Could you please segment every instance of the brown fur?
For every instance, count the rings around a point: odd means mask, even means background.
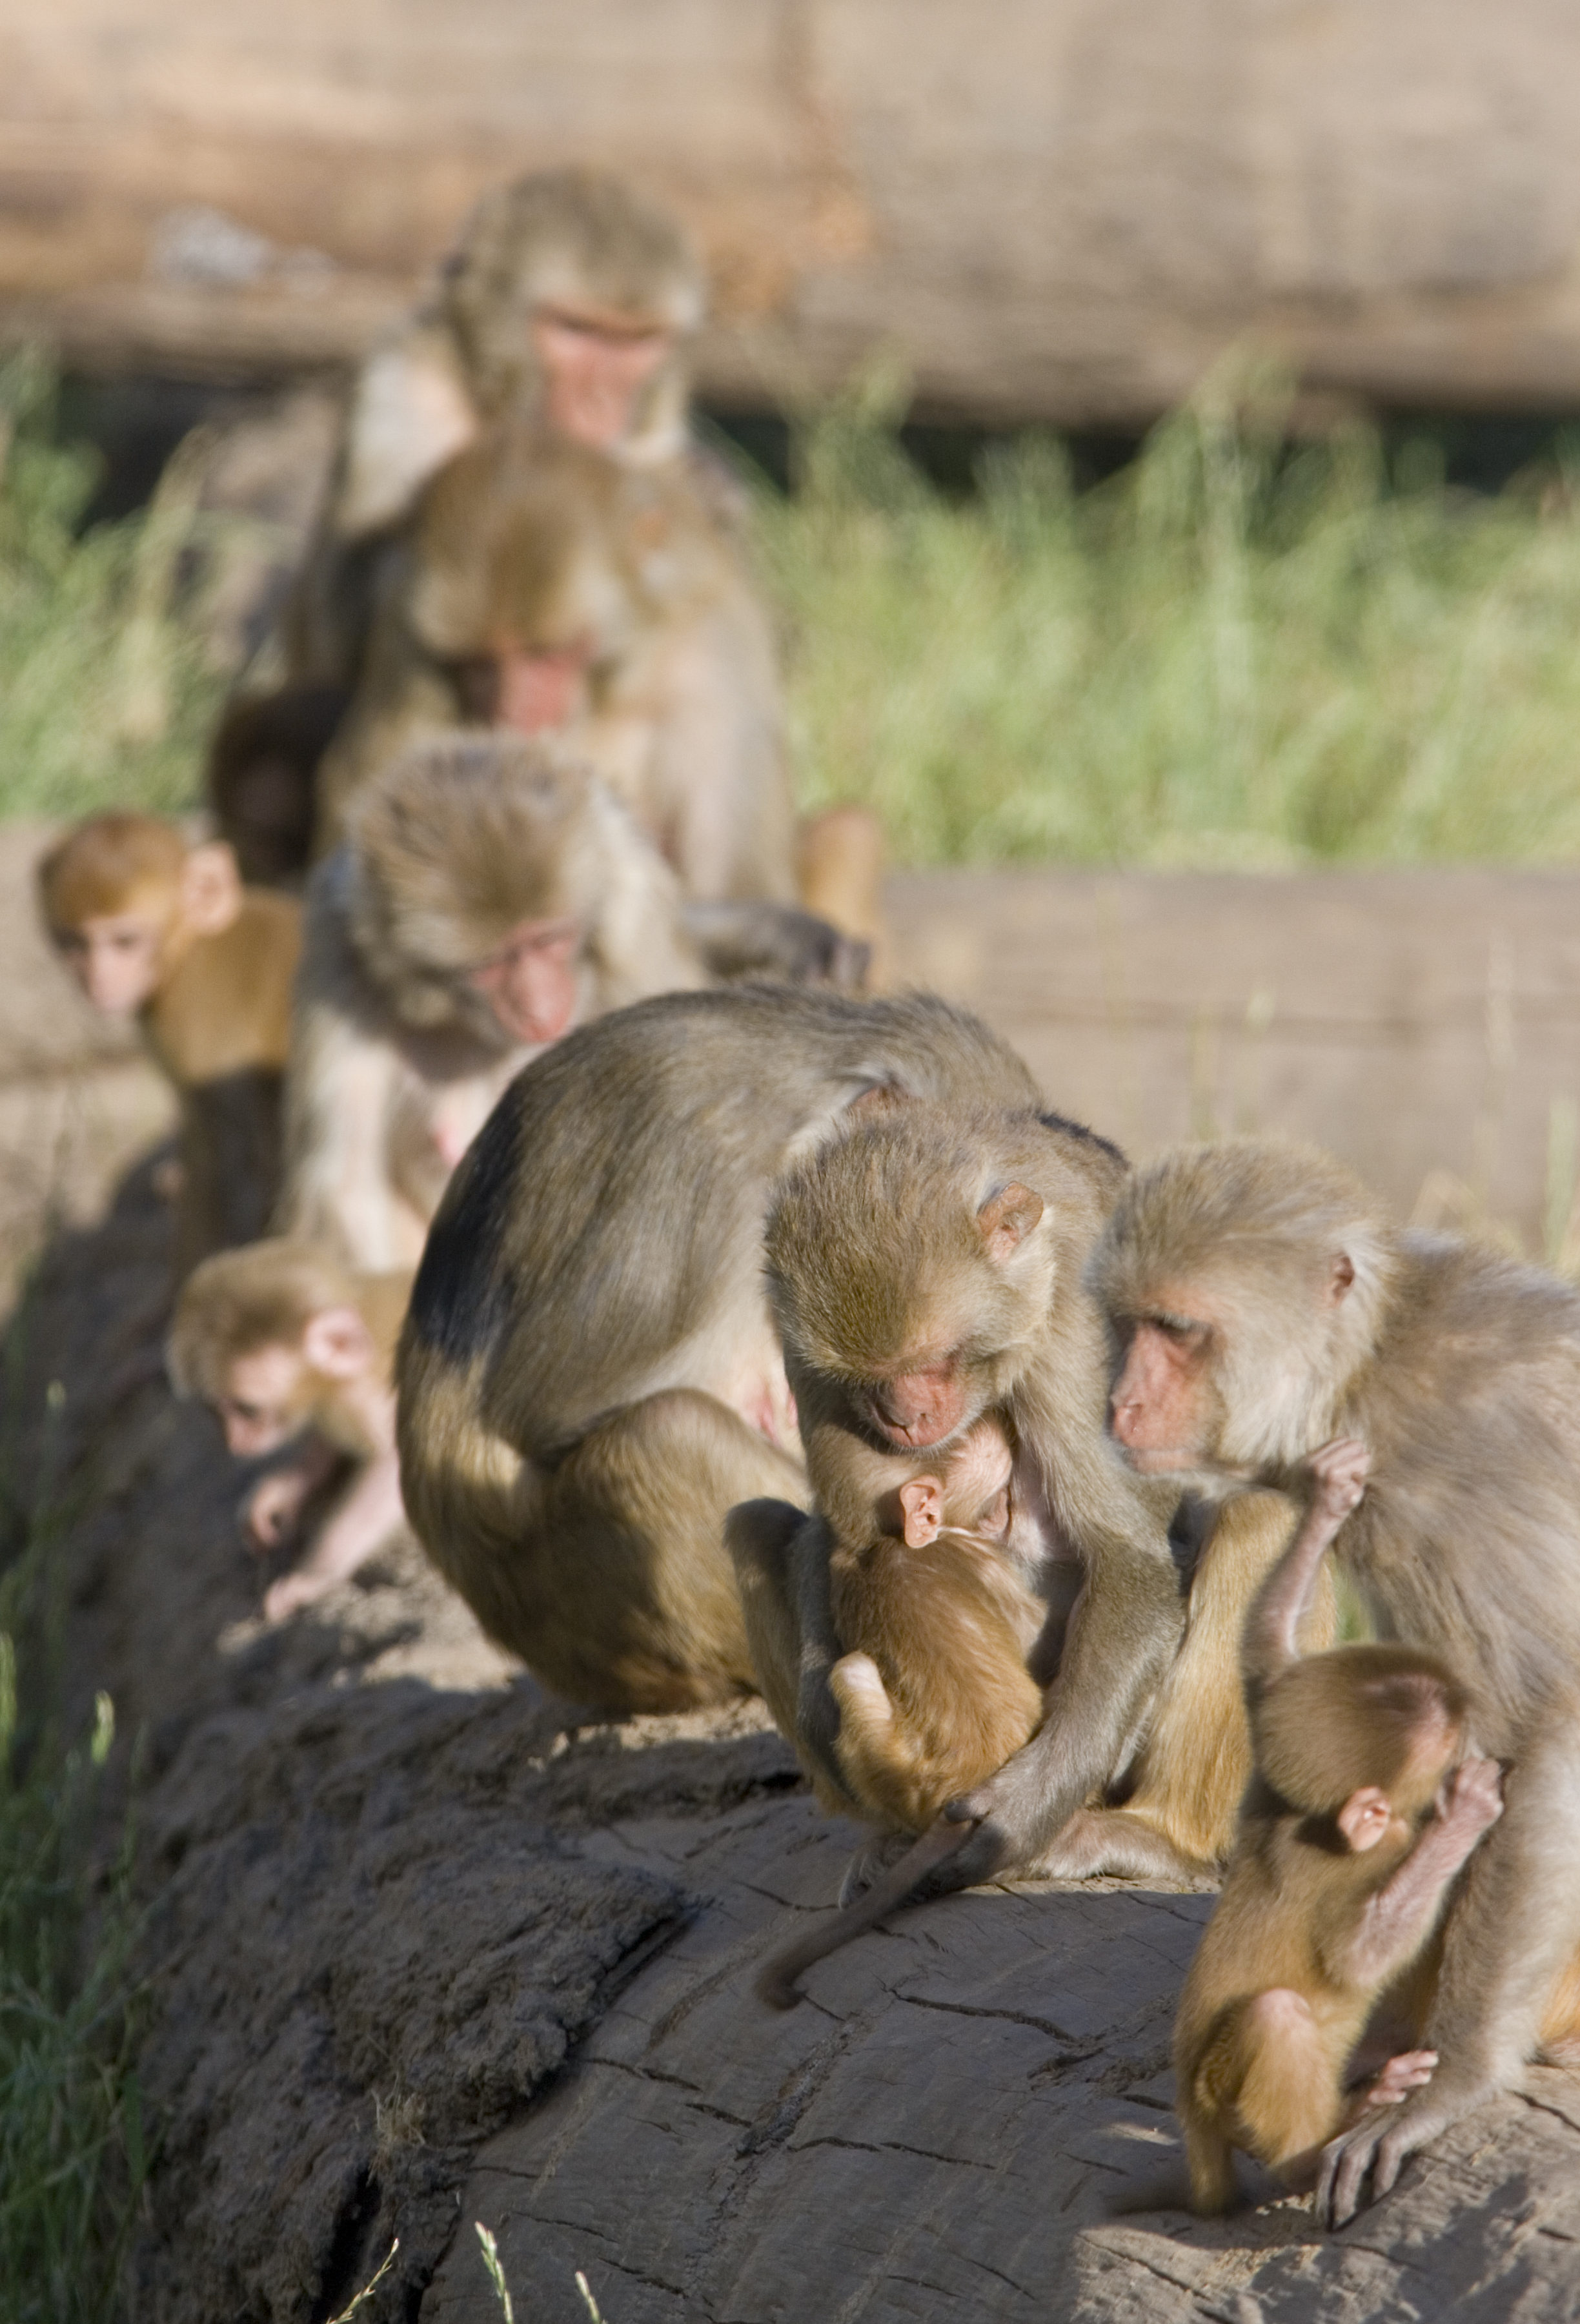
[[[1428,2088],[1360,2120],[1326,2164],[1321,2203],[1336,2220],[1354,2212],[1367,2172],[1385,2193],[1405,2156],[1516,2075],[1537,2043],[1569,2038],[1550,2008],[1580,1938],[1580,1794],[1575,1780],[1580,1639],[1580,1297],[1567,1286],[1470,1244],[1391,1229],[1356,1182],[1328,1158],[1274,1141],[1247,1140],[1169,1155],[1125,1190],[1091,1263],[1090,1280],[1107,1314],[1115,1351],[1114,1428],[1132,1461],[1153,1471],[1284,1484],[1313,1447],[1343,1431],[1372,1448],[1366,1498],[1339,1529],[1335,1552],[1404,1646],[1440,1656],[1472,1689],[1476,1742],[1509,1767],[1502,1820],[1477,1852],[1450,1913],[1426,2037],[1441,2060]]]
[[[674,878],[601,784],[546,742],[503,735],[447,738],[398,760],[360,798],[345,847],[316,872],[308,898],[306,956],[298,991],[287,1108],[287,1172],[279,1224],[284,1231],[326,1242],[355,1265],[380,1269],[412,1263],[455,1159],[510,1078],[536,1050],[508,1032],[466,975],[519,922],[564,918],[578,925],[575,1014],[582,1020],[656,991],[701,985],[706,969],[683,927]]]
[[[158,982],[137,1013],[149,1051],[178,1091],[180,1108],[181,1188],[177,1217],[176,1269],[183,1277],[207,1253],[253,1240],[265,1228],[280,1189],[282,1076],[288,1053],[291,988],[301,945],[300,907],[286,897],[237,886],[234,864],[222,847],[203,850],[232,886],[226,924],[196,932],[186,918],[182,882],[192,852],[178,829],[154,818],[114,812],[76,825],[40,862],[36,878],[44,924],[57,944],[90,919],[135,912],[160,928]]]
[[[976,1868],[1041,1861],[1082,1872],[1134,1868],[1176,1879],[1206,1877],[1227,1849],[1246,1752],[1238,1701],[1236,1620],[1288,1530],[1288,1506],[1272,1496],[1215,1538],[1199,1563],[1189,1611],[1163,1532],[1173,1494],[1127,1493],[1102,1443],[1104,1365],[1098,1318],[1080,1287],[1081,1263],[1124,1177],[1121,1159],[1101,1141],[1033,1114],[978,1117],[905,1105],[858,1113],[843,1139],[810,1157],[781,1185],[768,1227],[769,1277],[822,1527],[794,1537],[797,1558],[824,1556],[831,1577],[860,1565],[873,1537],[873,1512],[902,1455],[881,1421],[885,1384],[942,1351],[960,1426],[984,1411],[1000,1415],[1018,1447],[1019,1570],[1052,1604],[1030,1665],[1033,1681],[1059,1676],[1053,1716],[979,1807],[988,1824]],[[923,1600],[904,1641],[915,1702],[952,1702],[953,1632],[929,1633]],[[877,1822],[915,1829],[923,1799],[896,1817],[905,1753],[897,1752],[887,1780],[874,1775],[870,1741],[861,1770],[841,1759],[847,1796]],[[1026,1649],[1001,1629],[994,1742],[1024,1740],[1028,1708]],[[806,1646],[783,1609],[757,1628],[774,1594],[758,1577],[748,1601],[759,1666]],[[739,1560],[757,1555],[751,1520],[738,1514],[730,1536]],[[1079,1619],[1063,1637],[1071,1568],[1086,1583]],[[1124,1779],[1127,1805],[1076,1813]],[[1037,1214],[996,1261],[989,1247],[1034,1208]],[[770,1525],[759,1547],[765,1560],[785,1554],[782,1530]],[[764,1683],[775,1705],[796,1692],[783,1674]],[[987,1711],[978,1687],[961,1744]]]
[[[1020,1062],[972,1021],[927,999],[869,1004],[826,993],[763,989],[673,996],[602,1019],[559,1042],[516,1081],[457,1174],[430,1231],[399,1359],[402,1471],[412,1523],[431,1555],[489,1629],[548,1683],[582,1700],[621,1710],[665,1709],[727,1697],[757,1683],[722,1525],[733,1502],[801,1496],[805,1482],[761,1277],[761,1224],[768,1182],[863,1089],[881,1080],[971,1105],[1034,1097]]]

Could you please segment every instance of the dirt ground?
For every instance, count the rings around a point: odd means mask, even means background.
[[[140,1737],[136,1801],[150,2006],[142,2071],[160,2153],[137,2259],[142,2315],[170,2324],[327,2324],[400,2240],[365,2318],[478,2324],[499,2318],[473,2223],[495,2230],[522,2324],[584,2324],[579,2269],[610,2324],[884,2324],[945,2315],[1105,2319],[1572,2318],[1580,2303],[1580,2080],[1544,2070],[1410,2165],[1393,2197],[1331,2239],[1289,2200],[1212,2225],[1180,2211],[1167,2064],[1171,2006],[1210,1899],[1125,1887],[969,1895],[909,1914],[812,1976],[806,2006],[770,2017],[750,1993],[754,1961],[795,1917],[831,1901],[855,1831],[821,1817],[757,1705],[716,1717],[598,1722],[547,1698],[496,1652],[409,1548],[276,1632],[255,1618],[262,1580],[234,1536],[235,1477],[206,1416],[172,1402],[157,1372],[170,1230],[148,1169],[127,1167],[161,1121],[158,1086],[75,1014],[32,944],[17,838],[1,851],[0,1135],[33,1194],[5,1213],[11,1247],[42,1240],[10,1388],[19,1484],[62,1526],[75,1697],[111,1690],[124,1752]],[[1393,1141],[1389,1192],[1406,1201],[1441,1154],[1409,1148],[1416,1088],[1378,1057],[1440,1059],[1437,1121],[1474,1142],[1486,1078],[1453,1059],[1514,1053],[1503,1086],[1573,1087],[1575,1005],[1563,974],[1580,882],[1415,890],[1418,969],[1367,996],[1361,939],[1404,964],[1410,937],[1399,899],[1309,883],[1116,882],[1114,908],[1093,882],[935,882],[896,891],[941,973],[1024,1041],[1052,1102],[1135,1135],[1091,1098],[1129,1036],[1095,983],[1090,931],[1116,908],[1142,934],[1117,953],[1136,973],[1141,1143],[1202,1089],[1200,994],[1245,1016],[1233,981],[1272,948],[1317,982],[1329,928],[1337,979],[1323,1036],[1332,1084],[1374,1093],[1326,1132],[1340,1148]],[[1318,1111],[1291,1000],[1288,1059],[1263,1083],[1263,1120]],[[1487,1043],[1471,967],[1495,924],[1516,947]],[[41,1123],[81,1122],[64,1176],[37,1191]]]

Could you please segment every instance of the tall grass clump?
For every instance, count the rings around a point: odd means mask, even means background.
[[[1447,489],[1428,447],[1412,446],[1389,468],[1376,434],[1358,426],[1302,448],[1288,445],[1278,396],[1245,370],[1219,375],[1151,435],[1134,463],[1098,488],[1077,494],[1061,444],[1035,435],[994,448],[982,461],[977,498],[951,503],[905,458],[882,396],[858,392],[799,429],[796,493],[758,499],[761,553],[789,624],[792,742],[804,803],[861,799],[881,814],[899,860],[919,864],[1027,860],[1270,868],[1329,862],[1547,861],[1580,857],[1580,530],[1564,490],[1476,499]]]
[[[25,1546],[0,1580],[0,2315],[7,2324],[110,2324],[119,2313],[123,2259],[146,2163],[134,2055],[135,2015],[130,1960],[134,1928],[126,1846],[108,1871],[94,1874],[101,1783],[115,1729],[110,1698],[100,1693],[86,1734],[69,1734],[61,1710],[60,1522],[46,1516],[33,1522]]]
[[[148,508],[121,521],[80,528],[98,477],[98,459],[91,450],[54,441],[55,376],[46,358],[27,350],[0,364],[0,814],[69,816],[115,804],[164,809],[188,805],[195,796],[199,754],[225,683],[190,613],[203,521],[198,508],[198,446],[178,451]]]

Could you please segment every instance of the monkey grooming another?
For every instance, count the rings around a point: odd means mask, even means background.
[[[410,1286],[409,1275],[355,1276],[308,1244],[274,1238],[209,1258],[194,1272],[181,1292],[167,1344],[167,1366],[177,1394],[201,1398],[216,1411],[231,1453],[253,1460],[293,1445],[293,1457],[259,1480],[242,1507],[243,1529],[259,1554],[280,1548],[291,1539],[312,1497],[337,1478],[344,1488],[295,1569],[271,1583],[262,1601],[266,1619],[279,1622],[354,1573],[404,1521],[395,1438],[393,1352]]]
[[[430,1230],[398,1360],[400,1437],[406,1501],[418,1538],[490,1633],[571,1699],[615,1711],[676,1710],[755,1690],[758,1683],[722,1528],[732,1503],[804,1495],[800,1441],[761,1271],[763,1219],[773,1179],[868,1090],[891,1084],[960,1106],[1035,1104],[1035,1087],[1022,1063],[975,1020],[928,997],[872,1002],[813,990],[749,988],[668,995],[574,1030],[517,1077],[458,1170]],[[808,1569],[804,1626],[823,1658],[805,1665],[831,1738],[838,1722],[825,1677],[839,1651],[827,1622],[827,1562]],[[826,1778],[834,1797],[845,1796],[831,1748]]]
[[[1241,2147],[1294,2185],[1313,2183],[1323,2145],[1373,2106],[1395,2104],[1428,2080],[1436,2057],[1424,2050],[1396,2055],[1359,2099],[1346,2102],[1346,2072],[1382,1991],[1418,1960],[1432,1938],[1450,1882],[1502,1807],[1497,1763],[1467,1756],[1468,1696],[1434,1656],[1395,1644],[1346,1646],[1300,1658],[1295,1636],[1326,1551],[1362,1494],[1369,1459],[1360,1443],[1339,1438],[1311,1456],[1312,1501],[1297,1537],[1260,1592],[1246,1624],[1243,1667],[1255,1770],[1221,1898],[1198,1949],[1181,1997],[1173,2045],[1178,2098],[1196,2209],[1220,2212],[1235,2200],[1232,2149]]]
[[[174,1085],[179,1098],[181,1188],[177,1214],[176,1268],[182,1277],[209,1251],[253,1240],[267,1226],[280,1179],[281,1086],[288,1049],[290,991],[300,946],[300,908],[288,898],[242,887],[232,852],[223,842],[188,844],[175,826],[146,816],[109,812],[79,823],[39,862],[36,878],[41,915],[51,943],[90,1002],[107,1016],[136,1017],[150,1052]]]
[[[1275,1140],[1244,1139],[1168,1155],[1125,1187],[1091,1261],[1090,1282],[1107,1318],[1114,1355],[1110,1434],[1136,1472],[1200,1480],[1217,1493],[1257,1482],[1291,1486],[1313,1449],[1343,1434],[1372,1448],[1366,1496],[1339,1526],[1333,1553],[1373,1603],[1388,1637],[1441,1659],[1471,1689],[1477,1744],[1504,1766],[1503,1812],[1451,1899],[1423,2044],[1439,2058],[1431,2080],[1392,2107],[1369,2109],[1327,2148],[1318,2181],[1318,2216],[1342,2225],[1372,2190],[1385,2195],[1407,2157],[1519,2075],[1528,2055],[1572,2044],[1580,1918],[1580,1295],[1552,1276],[1454,1238],[1389,1228],[1363,1188],[1328,1157]]]

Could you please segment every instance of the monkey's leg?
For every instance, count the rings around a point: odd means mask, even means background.
[[[1139,1874],[1167,1869],[1167,1877],[1193,1877],[1225,1859],[1232,1844],[1239,1803],[1252,1770],[1240,1675],[1240,1642],[1247,1609],[1265,1577],[1281,1557],[1299,1521],[1295,1505],[1281,1494],[1260,1491],[1237,1496],[1223,1508],[1201,1554],[1190,1585],[1185,1637],[1158,1692],[1134,1788],[1123,1809],[1127,1822],[1111,1834],[1116,1858],[1128,1851]],[[1332,1644],[1334,1612],[1331,1588],[1324,1575],[1301,1642],[1308,1653]],[[1164,1846],[1155,1856],[1147,1856],[1140,1825],[1150,1826]],[[1125,1863],[1092,1861],[1084,1872],[1129,1870]],[[1092,1844],[1095,1834],[1077,1839],[1075,1852]],[[1053,1846],[1062,1852],[1066,1833],[1060,1833]],[[1073,1868],[1064,1877],[1085,1877]]]
[[[971,1825],[948,1822],[941,1818],[912,1845],[895,1868],[877,1881],[854,1904],[825,1916],[814,1932],[770,1957],[758,1974],[755,1987],[761,2000],[784,2010],[795,2006],[802,1997],[795,1982],[806,1969],[869,1928],[905,1901],[928,1873],[955,1853],[970,1835]]]
[[[730,1509],[725,1523],[725,1540],[732,1557],[751,1657],[759,1687],[780,1732],[791,1742],[821,1803],[829,1813],[859,1815],[862,1811],[843,1781],[835,1749],[841,1716],[827,1680],[839,1651],[829,1605],[827,1527],[785,1501],[759,1499]]]
[[[1293,2185],[1312,2183],[1323,2144],[1331,2136],[1345,2113],[1338,2079],[1344,2058],[1334,2059],[1334,2038],[1318,2025],[1304,1996],[1290,1988],[1271,1988],[1254,1996],[1240,2015],[1238,2087],[1234,2105],[1237,2143]]]
[[[541,1591],[534,1636],[521,1649],[534,1669],[571,1698],[629,1711],[674,1711],[757,1690],[758,1682],[724,1531],[725,1513],[737,1502],[804,1489],[801,1469],[714,1397],[700,1391],[675,1388],[624,1407],[592,1429],[547,1479],[537,1548]]]

